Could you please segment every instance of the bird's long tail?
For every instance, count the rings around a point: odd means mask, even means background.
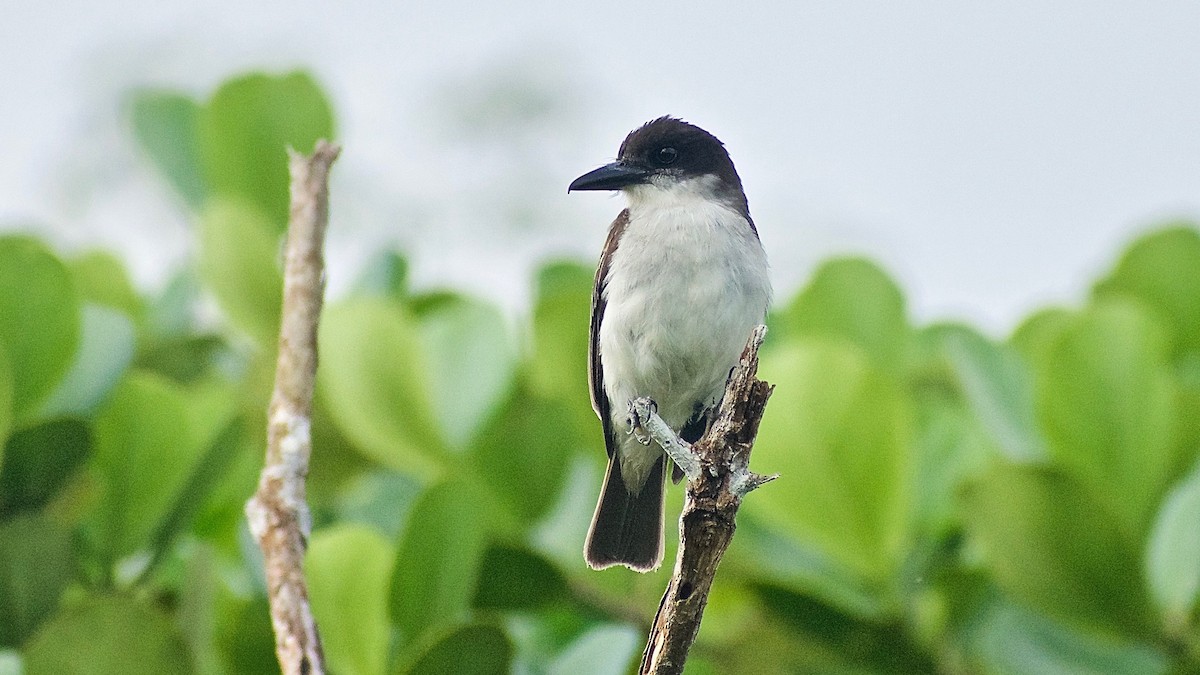
[[[665,455],[660,455],[637,494],[630,491],[623,480],[618,452],[610,456],[604,484],[585,544],[585,558],[590,568],[601,569],[615,565],[625,565],[641,573],[658,567],[663,557],[663,508]]]

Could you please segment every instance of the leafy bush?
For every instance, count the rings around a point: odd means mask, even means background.
[[[754,456],[757,467],[784,477],[748,498],[689,665],[689,672],[1167,673],[1200,670],[1196,604],[1200,566],[1200,232],[1177,224],[1135,241],[1082,306],[1038,311],[1002,342],[960,324],[913,325],[897,285],[871,261],[829,260],[773,317],[761,375],[777,385]],[[137,140],[196,217],[196,262],[155,298],[136,292],[119,261],[102,251],[66,259],[29,236],[0,237],[0,647],[0,662],[19,661],[26,673],[251,673],[276,671],[259,558],[241,517],[261,462],[279,304],[278,240],[286,221],[285,143],[303,149],[334,131],[330,105],[307,75],[238,77],[204,102],[161,90],[140,93],[131,113]],[[514,330],[495,306],[452,291],[417,292],[406,285],[404,257],[387,251],[364,274],[354,293],[329,303],[323,321],[310,493],[315,522],[306,569],[329,663],[334,673],[623,673],[634,663],[668,573],[588,572],[579,553],[603,466],[602,444],[584,380],[591,267],[559,261],[538,270],[530,330]],[[197,302],[214,296],[226,321],[216,330],[195,321]]]

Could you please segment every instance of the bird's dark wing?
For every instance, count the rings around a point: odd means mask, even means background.
[[[629,221],[629,212],[627,208],[619,214],[610,227],[597,269],[594,285],[591,309],[588,369],[592,407],[601,420],[604,431],[607,454],[612,457],[616,449],[610,413],[610,403],[604,387],[602,362],[599,347],[599,334],[606,304],[604,293],[605,285],[614,252]]]

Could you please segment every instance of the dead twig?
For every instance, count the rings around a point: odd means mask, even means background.
[[[328,173],[341,148],[325,141],[318,141],[311,157],[290,150],[291,202],[284,275],[283,306],[274,389],[268,412],[268,441],[265,463],[255,495],[248,502],[245,509],[251,530],[263,552],[277,656],[284,674],[320,675],[326,671],[319,633],[308,600],[303,561],[312,522],[307,508],[305,484],[311,450],[310,424],[317,359],[317,331],[324,290],[323,242],[328,220]]]
[[[668,675],[681,673],[689,650],[696,638],[717,567],[734,534],[736,514],[744,495],[776,477],[756,474],[749,470],[749,457],[766,404],[773,390],[772,386],[756,378],[758,362],[757,352],[766,334],[766,326],[759,326],[752,335],[731,375],[715,421],[703,438],[691,446],[681,441],[653,411],[649,401],[640,399],[634,403],[650,434],[688,475],[685,506],[680,520],[681,542],[673,574],[654,621],[639,672],[643,674]]]

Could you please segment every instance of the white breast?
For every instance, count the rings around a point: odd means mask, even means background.
[[[660,416],[677,431],[693,415],[696,406],[709,407],[720,398],[728,374],[755,325],[762,323],[772,295],[764,249],[745,218],[733,207],[712,197],[711,177],[678,183],[668,189],[657,186],[640,186],[630,191],[630,219],[614,253],[606,282],[606,305],[599,337],[605,386],[617,429],[623,429],[629,399],[647,395],[657,402]]]

